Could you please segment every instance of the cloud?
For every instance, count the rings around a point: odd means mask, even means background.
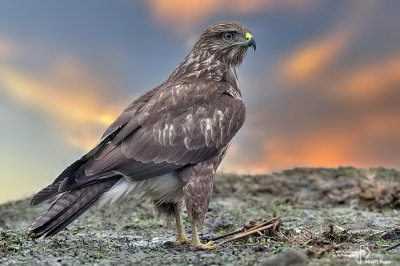
[[[348,35],[346,31],[342,31],[316,40],[299,48],[286,58],[283,63],[283,75],[291,80],[298,82],[299,81],[306,81],[318,75],[333,63],[347,45],[345,45],[348,41]]]
[[[246,1],[238,0],[198,0],[194,1],[174,0],[164,1],[166,0],[151,0],[149,3],[150,10],[155,20],[161,24],[172,26],[182,32],[186,32],[202,21],[215,15],[218,13],[224,13],[242,15],[246,15],[254,13],[258,13],[269,9],[281,7],[282,8],[301,8],[310,5],[314,0],[299,0],[295,1],[283,0],[250,0]]]
[[[322,167],[336,167],[342,165],[351,165],[359,167],[366,167],[383,165],[389,167],[399,167],[397,155],[400,149],[400,124],[395,122],[400,120],[400,55],[389,53],[381,58],[364,58],[363,62],[353,63],[352,67],[339,72],[335,72],[322,78],[316,76],[301,86],[297,84],[294,88],[308,87],[308,90],[272,90],[269,96],[272,99],[257,109],[249,111],[247,120],[245,124],[246,135],[234,148],[234,153],[228,153],[227,161],[223,168],[246,173],[261,173],[299,166]],[[259,77],[258,84],[266,84],[265,77]],[[323,79],[323,85],[318,84],[315,79]],[[247,150],[248,145],[252,147],[251,152]],[[278,80],[283,76],[276,76]]]
[[[291,83],[295,83],[302,82],[302,83],[313,82],[319,85],[327,75],[331,75],[335,64],[339,63],[346,51],[350,49],[352,44],[362,35],[361,33],[368,30],[367,23],[376,6],[375,1],[365,1],[363,2],[355,2],[348,7],[347,13],[343,14],[343,18],[335,22],[331,29],[326,31],[326,33],[316,37],[306,43],[297,47],[288,55],[283,59],[280,67],[281,71],[281,75]]]
[[[336,94],[336,97],[341,97],[341,98],[354,103],[369,103],[377,101],[381,97],[386,94],[392,93],[393,96],[400,87],[400,53],[399,55],[386,58],[366,64],[356,69],[354,69],[345,74],[346,75],[332,84],[337,88],[331,91]]]
[[[400,100],[400,59],[399,54],[384,51],[384,45],[380,48],[369,33],[383,26],[376,23],[375,18],[382,15],[376,1],[365,1],[345,4],[340,14],[332,21],[332,25],[325,27],[323,33],[316,33],[315,37],[300,44],[293,43],[291,51],[274,62],[259,68],[270,73],[249,77],[241,77],[242,84],[249,84],[246,79],[251,80],[252,92],[257,91],[258,106],[249,106],[247,121],[244,127],[235,139],[225,161],[221,164],[221,170],[249,173],[261,173],[298,166],[315,166],[336,167],[340,165],[352,165],[362,167],[368,167],[373,165],[400,166],[395,160],[399,147],[400,126],[392,121],[400,121],[400,110],[397,105]],[[227,4],[222,1],[203,1],[201,7],[196,6],[197,2],[189,2],[185,7],[172,5],[167,8],[156,6],[160,1],[152,1],[153,7],[157,12],[156,18],[161,22],[177,27],[181,24],[189,27],[217,14],[254,14],[260,10],[265,11],[284,7],[285,1],[263,1],[241,2],[231,1]],[[294,8],[292,4],[287,3],[285,8]],[[268,84],[268,94],[266,94],[265,84]],[[368,54],[372,51],[380,54]],[[182,11],[185,15],[179,16]]]
[[[171,24],[176,24],[181,25],[182,28],[189,26],[188,23],[192,24],[197,22],[207,16],[209,16],[220,10],[224,6],[224,1],[218,0],[189,1],[177,0],[165,1],[161,0],[151,0],[150,3],[151,10],[154,16],[159,22]]]
[[[30,106],[41,111],[44,116],[50,117],[59,129],[60,133],[64,134],[64,138],[73,146],[85,150],[93,146],[99,139],[99,130],[104,130],[117,116],[122,110],[121,106],[108,102],[106,95],[100,94],[105,90],[112,87],[108,82],[101,78],[97,78],[86,70],[76,61],[69,59],[62,59],[44,76],[33,75],[20,70],[0,65],[0,89],[16,102],[25,106]]]
[[[266,155],[260,163],[268,169],[280,169],[289,168],[297,166],[309,166],[316,167],[320,166],[329,167],[335,167],[352,162],[353,166],[358,164],[357,159],[353,153],[357,148],[358,143],[354,140],[355,137],[342,129],[338,129],[333,132],[331,127],[324,130],[311,132],[300,138],[282,138],[277,136],[264,143],[264,153]]]
[[[15,53],[17,49],[17,45],[10,40],[2,36],[0,36],[0,58],[3,58],[11,56]]]
[[[398,140],[400,133],[400,127],[392,121],[399,121],[400,115],[388,110],[375,110],[369,114],[358,116],[353,120],[335,121],[327,126],[316,128],[311,128],[307,131],[299,132],[278,132],[266,133],[263,137],[256,140],[262,152],[257,156],[247,155],[252,158],[248,161],[241,151],[245,151],[247,143],[239,143],[233,147],[234,153],[229,152],[221,170],[232,171],[242,173],[259,174],[296,167],[336,167],[346,165],[358,167],[384,166],[391,167],[398,167],[397,154],[400,147]],[[258,121],[264,124],[265,121]],[[275,119],[279,119],[278,115]]]

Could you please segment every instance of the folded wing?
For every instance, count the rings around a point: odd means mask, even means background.
[[[167,173],[173,170],[198,163],[205,160],[216,153],[229,142],[243,124],[245,111],[242,101],[234,98],[228,93],[229,85],[223,82],[196,80],[191,80],[190,83],[182,82],[164,87],[157,88],[146,94],[130,105],[118,119],[108,129],[101,143],[79,161],[70,166],[72,170],[60,175],[50,187],[53,191],[57,188],[56,194],[98,182],[118,174],[132,180],[142,180]]]

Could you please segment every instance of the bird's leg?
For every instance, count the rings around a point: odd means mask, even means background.
[[[211,241],[210,241],[206,244],[202,244],[200,241],[198,234],[197,227],[196,223],[192,222],[192,239],[190,243],[190,246],[192,250],[201,250],[214,249],[218,247]]]
[[[201,226],[204,222],[211,196],[213,182],[214,166],[208,162],[204,162],[198,164],[193,167],[189,168],[182,172],[183,180],[187,179],[184,189],[184,199],[188,215],[189,216],[192,228],[192,239],[190,243],[191,250],[202,250],[215,249],[217,246],[210,242],[206,244],[201,244],[198,234],[198,226]]]
[[[174,209],[174,213],[176,222],[177,230],[177,239],[174,243],[175,246],[178,246],[184,244],[188,244],[191,242],[189,238],[186,237],[185,232],[180,213],[179,208],[176,206]]]

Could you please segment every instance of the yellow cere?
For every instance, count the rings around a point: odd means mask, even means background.
[[[252,35],[251,34],[247,32],[245,36],[246,40],[247,41],[251,39],[252,37]],[[242,44],[245,42],[235,42],[237,43],[233,43],[232,45]]]
[[[245,38],[246,36],[246,40],[250,40],[252,37],[252,35],[251,34],[247,32]]]

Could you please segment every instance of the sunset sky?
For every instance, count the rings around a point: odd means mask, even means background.
[[[29,196],[52,181],[63,169],[95,145],[106,128],[134,98],[161,83],[188,52],[204,28],[213,23],[229,20],[242,22],[250,28],[257,42],[257,52],[250,51],[239,71],[239,79],[244,101],[247,106],[247,121],[237,136],[220,168],[223,172],[262,173],[300,166],[315,167],[336,167],[340,165],[400,167],[400,1],[350,0],[267,0],[137,1],[132,0],[110,1],[50,1],[0,1],[0,163],[1,171],[0,202]]]

